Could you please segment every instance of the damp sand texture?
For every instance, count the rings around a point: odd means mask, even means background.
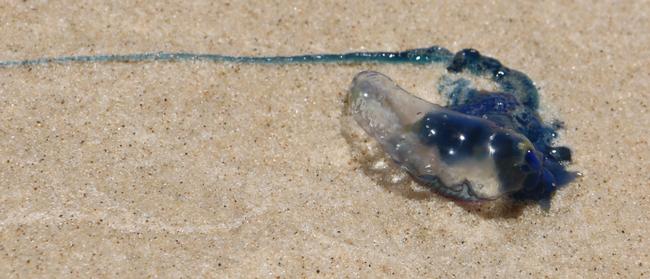
[[[591,2],[485,3],[481,1],[353,3],[233,3],[204,1],[113,4],[71,1],[0,3],[0,61],[54,56],[182,51],[236,55],[281,55],[396,50],[439,45],[454,51],[471,47],[529,75],[540,89],[543,118],[560,118],[566,123],[559,142],[574,149],[572,167],[585,175],[555,194],[549,213],[529,205],[513,216],[493,215],[470,210],[436,194],[418,199],[391,191],[365,172],[341,130],[344,99],[353,76],[363,69],[385,73],[409,91],[437,102],[435,71],[410,65],[242,65],[201,62],[80,64],[24,67],[0,71],[0,277],[316,277],[586,277],[648,277],[650,266],[648,162],[650,63],[649,4],[639,0],[612,4]]]

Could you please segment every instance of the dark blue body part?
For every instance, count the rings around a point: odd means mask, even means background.
[[[532,166],[537,163],[533,161],[539,160],[543,169],[538,176],[530,176],[524,183],[524,189],[511,195],[516,199],[523,200],[548,200],[553,192],[559,187],[565,185],[575,178],[575,174],[566,170],[564,163],[571,162],[571,150],[566,147],[553,147],[553,142],[557,136],[557,131],[563,127],[558,122],[548,125],[543,122],[536,109],[520,103],[518,95],[509,93],[480,91],[470,88],[468,82],[461,79],[455,83],[455,88],[450,92],[447,108],[461,113],[486,119],[501,127],[513,130],[527,137],[533,144],[536,150],[542,154],[542,158],[531,158]]]
[[[488,155],[486,150],[478,150],[477,147],[483,146],[487,143],[492,132],[489,124],[486,125],[487,121],[480,121],[480,119],[468,118],[463,114],[452,114],[428,113],[422,119],[415,128],[420,141],[426,145],[437,148],[442,160],[449,164],[454,164],[468,157],[474,157],[478,159],[482,159]]]

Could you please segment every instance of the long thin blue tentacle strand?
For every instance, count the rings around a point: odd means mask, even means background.
[[[57,64],[82,63],[133,63],[157,61],[169,62],[182,61],[198,61],[252,64],[288,64],[311,63],[407,63],[411,64],[448,63],[452,60],[453,55],[449,50],[435,46],[428,48],[414,49],[397,52],[356,52],[337,54],[317,54],[290,56],[232,56],[213,54],[201,54],[185,52],[164,52],[117,55],[65,56],[61,57],[43,58],[28,60],[0,61],[0,68]]]
[[[437,63],[445,65],[450,72],[456,72],[467,71],[475,75],[483,75],[495,81],[504,92],[514,95],[523,104],[532,109],[538,109],[538,93],[531,79],[523,73],[503,66],[498,60],[481,55],[478,51],[471,49],[462,50],[455,54],[442,47],[433,46],[426,48],[421,48],[395,52],[355,52],[335,54],[315,54],[291,56],[233,56],[214,54],[204,54],[185,52],[159,52],[153,53],[76,56],[69,56],[42,58],[27,60],[0,61],[0,68],[57,64],[84,63],[134,63],[158,61],[165,62],[192,61],[202,61],[224,63],[259,64],[303,64],[326,63],[351,64],[356,63],[409,64],[423,65]]]
[[[21,60],[0,61],[0,68],[57,64],[86,63],[134,63],[158,61],[162,62],[201,61],[224,63],[257,64],[304,64],[327,63],[349,64],[360,63],[405,64],[423,65],[436,63],[445,65],[450,72],[458,72],[467,71],[472,74],[485,76],[497,83],[504,92],[514,95],[521,103],[533,110],[537,109],[539,101],[538,92],[531,79],[521,72],[505,67],[496,59],[482,55],[474,49],[465,49],[454,54],[445,48],[437,46],[394,52],[356,52],[333,54],[316,54],[289,56],[233,56],[214,54],[204,54],[185,52],[165,52],[130,54],[126,54],[75,56],[67,56]]]

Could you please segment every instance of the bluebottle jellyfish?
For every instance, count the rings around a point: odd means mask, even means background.
[[[495,59],[482,55],[474,49],[465,49],[454,54],[445,48],[435,46],[396,52],[355,52],[335,54],[314,54],[290,56],[235,56],[178,52],[166,52],[114,55],[67,56],[26,60],[0,61],[0,68],[75,63],[136,63],[154,61],[200,61],[253,64],[337,63],[341,64],[360,63],[409,64],[421,65],[439,64],[449,73],[464,73],[494,82],[498,88],[492,91],[475,89],[464,78],[449,82],[439,88],[448,98],[446,106],[437,105],[416,97],[400,87],[388,77],[378,72],[364,71],[354,77],[348,96],[349,112],[361,128],[378,142],[391,159],[408,172],[415,180],[441,194],[463,201],[485,201],[507,196],[515,199],[548,202],[554,191],[573,180],[575,173],[566,170],[566,164],[571,161],[571,150],[566,147],[555,147],[554,140],[561,125],[558,121],[547,125],[538,114],[539,100],[538,92],[531,79],[521,72],[508,68]]]
[[[566,147],[554,147],[553,142],[561,125],[557,122],[545,125],[538,112],[539,99],[537,90],[531,80],[523,73],[507,68],[495,59],[483,56],[475,50],[467,49],[438,60],[445,64],[447,71],[451,73],[464,72],[493,81],[499,88],[495,91],[473,89],[467,80],[459,79],[437,88],[449,98],[445,106],[434,104],[413,95],[397,85],[392,79],[378,72],[366,71],[355,76],[348,95],[349,113],[363,130],[378,142],[391,159],[409,173],[415,180],[441,194],[462,201],[478,202],[497,199],[506,196],[519,200],[537,201],[546,208],[553,192],[573,179],[575,174],[566,170],[566,164],[571,161],[571,150]]]

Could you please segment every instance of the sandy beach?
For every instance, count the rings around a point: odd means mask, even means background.
[[[387,74],[408,90],[433,101],[443,102],[435,91],[439,73],[434,66],[390,65],[248,65],[200,62],[96,63],[0,68],[0,278],[82,277],[143,278],[147,277],[286,278],[645,278],[650,276],[650,173],[650,112],[650,1],[548,1],[523,3],[473,1],[299,2],[126,1],[112,4],[99,1],[5,1],[0,4],[0,61],[71,55],[118,54],[165,51],[183,51],[232,55],[287,55],[360,51],[393,51],[437,45],[456,51],[471,47],[531,76],[540,90],[542,117],[565,122],[558,143],[572,147],[574,161],[569,167],[583,176],[557,192],[548,213],[534,204],[511,209],[515,212],[494,214],[470,209],[436,194],[417,198],[392,191],[366,172],[344,130],[343,103],[354,74],[370,69]]]

